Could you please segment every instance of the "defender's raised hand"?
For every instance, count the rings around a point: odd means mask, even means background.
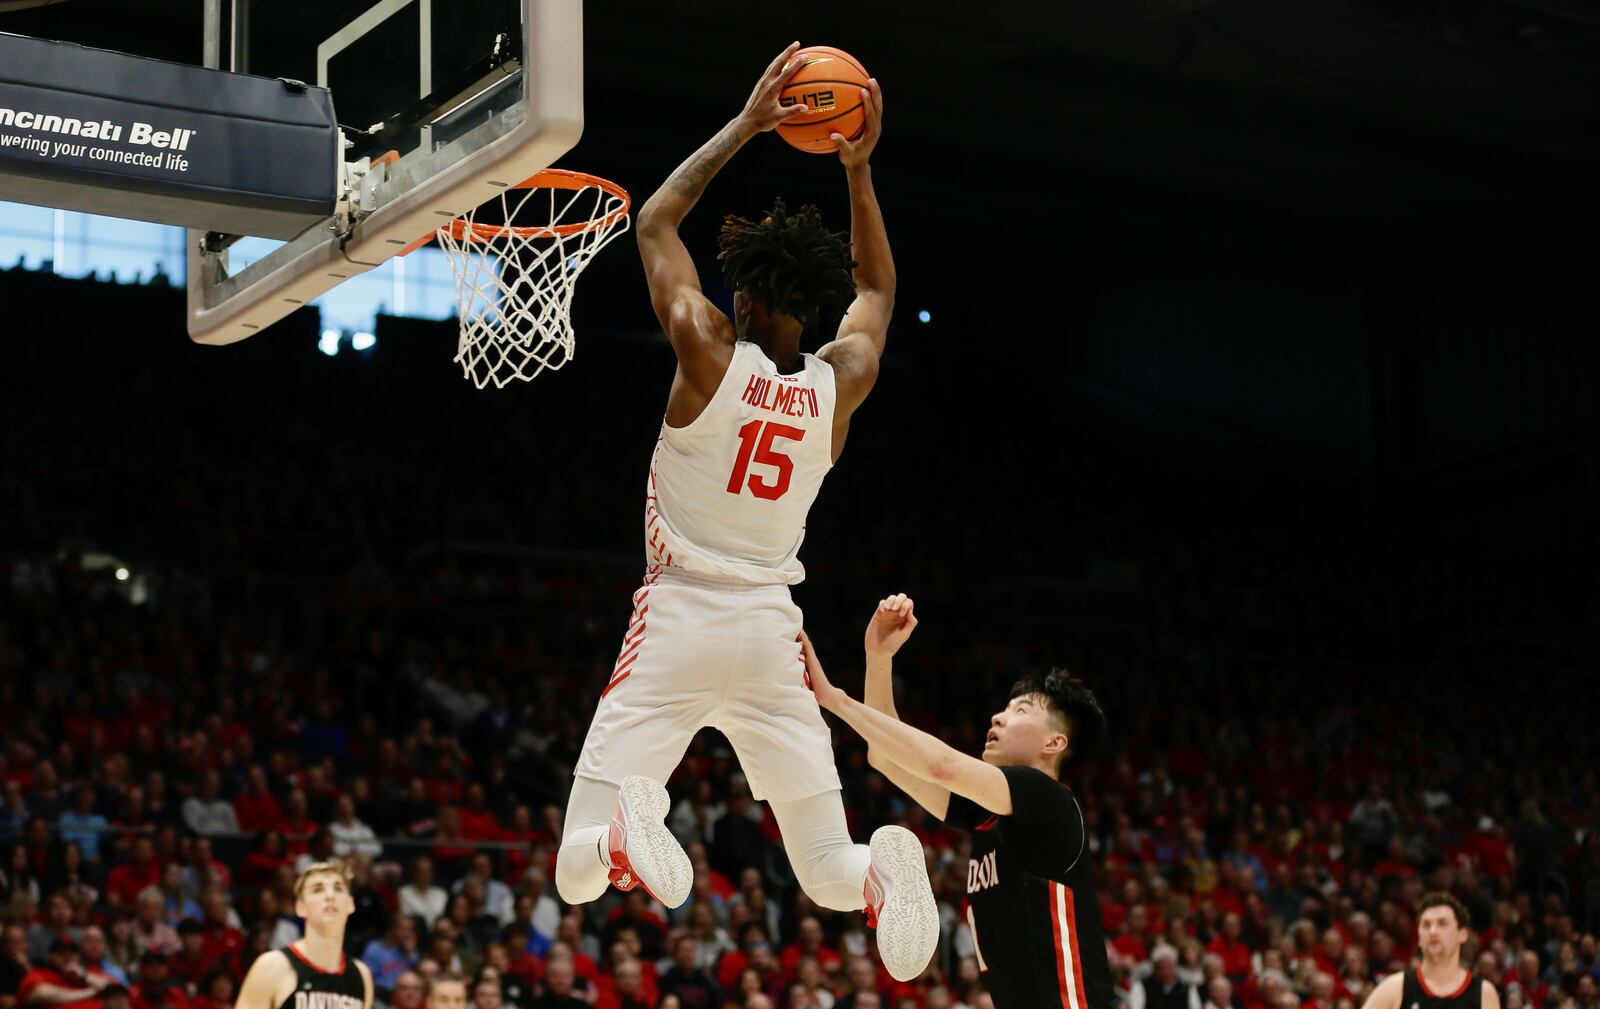
[[[906,641],[917,626],[918,621],[914,614],[914,601],[904,593],[888,596],[880,602],[868,626],[865,636],[865,650],[869,658],[891,658]]]
[[[757,131],[769,131],[781,123],[808,113],[810,109],[803,103],[786,106],[779,103],[779,94],[789,78],[799,67],[799,61],[793,59],[800,48],[800,43],[794,41],[774,59],[758,81],[739,117]]]

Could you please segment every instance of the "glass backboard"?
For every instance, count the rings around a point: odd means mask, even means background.
[[[191,338],[205,343],[227,343],[248,337],[339,283],[381,264],[446,222],[549,166],[576,143],[582,131],[582,0],[224,0],[225,16],[209,27],[208,51],[217,53],[222,68],[329,88],[345,144],[339,212],[248,265],[230,269],[228,250],[235,237],[191,231],[189,261],[189,327]]]

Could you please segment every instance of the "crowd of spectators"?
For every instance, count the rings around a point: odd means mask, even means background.
[[[117,380],[43,377],[4,404],[0,570],[0,1009],[228,1009],[253,957],[299,937],[291,884],[310,861],[349,859],[356,902],[346,948],[371,966],[383,1005],[417,1009],[434,977],[461,975],[476,1008],[982,1009],[988,1002],[963,907],[967,843],[890,788],[846,733],[836,747],[853,831],[900,822],[924,839],[944,921],[940,950],[920,980],[895,983],[877,965],[863,916],[817,909],[794,884],[771,813],[752,798],[725,739],[702,733],[671,779],[671,824],[697,869],[690,902],[669,912],[637,890],[571,909],[555,896],[552,866],[571,769],[623,628],[638,567],[643,464],[655,421],[598,416],[580,438],[518,418],[508,401],[461,400],[407,376],[364,377],[346,362],[327,375],[226,390],[140,364],[128,353]],[[1537,584],[1472,580],[1442,562],[1308,548],[1301,556],[1219,527],[1210,546],[1180,528],[1158,535],[1115,515],[1041,545],[1046,505],[1020,502],[1002,523],[988,501],[1001,480],[957,480],[919,513],[854,506],[900,489],[933,456],[872,431],[867,417],[851,449],[883,464],[841,468],[813,514],[806,555],[814,579],[798,593],[825,659],[847,671],[873,598],[894,588],[913,593],[925,621],[901,663],[902,716],[972,750],[1010,679],[1045,662],[1068,663],[1102,693],[1113,727],[1107,758],[1068,781],[1084,802],[1111,962],[1127,1009],[1350,1009],[1415,951],[1414,905],[1425,888],[1454,892],[1472,912],[1471,964],[1501,987],[1507,1009],[1600,1009],[1600,819],[1581,642],[1548,633],[1568,617]],[[620,347],[649,379],[615,379],[606,396],[659,412],[660,347]],[[545,419],[571,421],[586,395],[555,387]],[[591,454],[603,444],[627,445],[620,464]],[[945,533],[995,523],[994,536]]]

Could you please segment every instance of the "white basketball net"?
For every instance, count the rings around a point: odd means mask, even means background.
[[[530,380],[546,369],[557,370],[573,357],[575,346],[570,310],[577,279],[594,255],[629,226],[627,199],[596,185],[588,184],[576,189],[545,187],[511,189],[439,230],[436,237],[450,264],[460,316],[460,334],[456,361],[476,387],[503,387],[514,379]]]

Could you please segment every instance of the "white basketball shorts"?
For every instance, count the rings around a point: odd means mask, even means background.
[[[634,773],[665,781],[680,762],[694,734],[704,726],[716,727],[731,741],[755,798],[783,800],[804,798],[840,788],[829,732],[807,680],[798,638],[803,618],[786,585],[752,586],[706,581],[671,568],[653,571],[634,595],[634,611],[614,670],[599,702],[575,774],[613,784]]]

